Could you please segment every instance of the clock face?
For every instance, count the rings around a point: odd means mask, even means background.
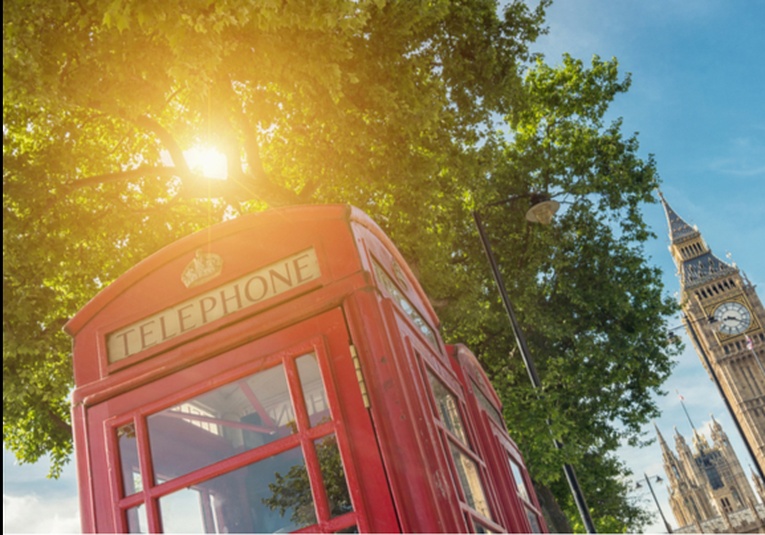
[[[751,316],[749,311],[743,304],[736,302],[728,302],[719,306],[714,313],[714,317],[717,321],[719,325],[718,329],[722,333],[730,335],[734,335],[742,333],[748,329],[751,323]]]

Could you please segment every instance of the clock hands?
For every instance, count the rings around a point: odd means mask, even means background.
[[[714,313],[716,320],[720,322],[719,331],[728,335],[735,335],[740,334],[747,330],[750,325],[751,321],[750,315],[748,309],[742,304],[734,301],[721,304]]]

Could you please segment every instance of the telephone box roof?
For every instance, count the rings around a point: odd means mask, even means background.
[[[166,258],[176,253],[197,250],[211,241],[261,227],[296,226],[329,221],[345,221],[348,225],[355,223],[367,229],[392,252],[409,279],[416,282],[413,289],[417,294],[429,317],[437,322],[437,317],[427,297],[395,245],[372,219],[361,210],[350,205],[338,204],[299,205],[276,208],[262,212],[247,214],[233,220],[222,222],[182,238],[166,246],[138,263],[115,280],[94,297],[73,317],[65,324],[64,329],[69,335],[74,336],[99,314],[106,306],[129,288],[136,284],[162,265]]]

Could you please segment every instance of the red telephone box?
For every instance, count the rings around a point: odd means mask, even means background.
[[[368,217],[353,207],[332,205],[283,208],[228,221],[173,243],[134,267],[88,303],[65,327],[74,339],[73,419],[83,530],[90,532],[425,532],[544,531],[545,525],[518,449],[506,432],[499,401],[475,357],[464,346],[446,347],[438,334],[438,320],[420,286],[394,245]]]

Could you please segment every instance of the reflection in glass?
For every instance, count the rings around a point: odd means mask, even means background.
[[[125,511],[129,533],[147,533],[147,525],[146,511],[143,503]]]
[[[510,457],[509,462],[511,467],[512,473],[513,478],[515,482],[518,495],[524,500],[528,502],[529,500],[529,494],[527,489],[519,466]]]
[[[433,331],[420,314],[404,295],[382,267],[375,261],[373,265],[375,273],[381,286],[385,288],[393,299],[397,303],[412,322],[419,330],[434,346],[438,347],[437,341]]]
[[[291,523],[290,529],[296,529],[317,523],[315,509],[308,474],[302,454],[297,448],[294,452],[300,453],[300,462],[294,463],[285,470],[276,470],[272,475],[273,481],[267,484],[268,495],[261,498],[261,503],[266,506],[273,515],[277,514],[282,521]],[[257,484],[256,491],[263,491],[263,484]]]
[[[467,447],[468,443],[459,411],[457,399],[437,377],[428,369],[428,375],[435,399],[438,412],[441,419],[445,427],[457,437]]]
[[[221,460],[279,439],[296,431],[293,407],[290,398],[283,366],[278,365],[185,401],[148,417],[147,422],[156,482],[170,480]]]
[[[492,531],[488,530],[485,526],[478,522],[473,521],[473,525],[474,525],[472,533],[492,533]]]
[[[299,357],[296,361],[302,389],[305,406],[309,417],[309,422],[311,427],[330,419],[329,409],[325,392],[316,355],[312,353]]]
[[[316,524],[313,499],[310,491],[304,457],[298,447],[160,498],[160,510],[164,531],[169,532],[259,533],[288,532]]]
[[[329,504],[331,517],[338,516],[352,511],[352,506],[341,458],[336,439],[334,435],[330,435],[314,442],[318,459],[319,460],[323,483]]]
[[[513,480],[514,480],[519,497],[526,502],[530,503],[529,493],[527,488],[519,465],[509,456],[508,460],[511,468]],[[537,514],[528,508],[524,506],[525,513],[529,522],[530,528],[532,533],[541,533],[541,528]]]
[[[450,444],[451,451],[458,474],[459,480],[465,496],[465,500],[468,505],[486,518],[491,518],[489,508],[486,499],[476,463],[456,446]]]
[[[127,496],[143,490],[143,486],[138,461],[138,457],[137,442],[135,432],[135,424],[131,422],[116,429],[122,476],[123,495]]]
[[[476,382],[471,378],[472,389],[481,406],[495,423],[504,429],[503,419],[499,411],[483,392]]]
[[[541,527],[537,515],[535,513],[526,508],[525,510],[527,518],[529,522],[531,533],[542,533]]]
[[[207,503],[203,502],[199,491],[193,488],[185,488],[160,498],[159,503],[161,513],[163,532],[170,533],[205,533],[205,523],[212,526],[214,532],[214,525],[210,505],[210,497],[205,495]],[[195,510],[202,514],[188,514]]]

